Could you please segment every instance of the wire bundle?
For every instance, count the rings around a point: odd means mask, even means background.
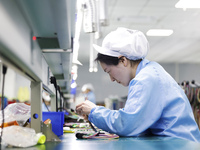
[[[200,84],[195,82],[194,80],[190,82],[189,81],[185,81],[181,83],[182,87],[183,88],[185,93],[188,98],[192,108],[195,119],[195,120],[197,123],[200,130]]]
[[[97,131],[97,130],[89,120],[89,124],[93,132],[89,131],[90,132],[85,132],[81,133],[83,132],[78,132],[76,133],[76,137],[79,139],[101,139],[106,140],[111,139],[115,139],[119,138],[119,136],[115,134],[111,134],[107,132]]]
[[[109,140],[107,139],[111,140],[109,139],[115,139],[119,138],[119,136],[115,134],[111,134],[107,133],[95,132],[97,133],[76,133],[76,137],[79,139],[96,139]]]

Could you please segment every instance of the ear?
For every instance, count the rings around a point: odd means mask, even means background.
[[[121,64],[122,62],[125,67],[128,65],[128,61],[126,57],[124,56],[119,56],[118,59],[119,57]]]

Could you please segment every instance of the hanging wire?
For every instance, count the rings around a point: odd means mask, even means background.
[[[2,141],[3,134],[4,122],[4,89],[5,79],[5,75],[7,71],[7,68],[4,64],[3,66],[3,78],[2,91],[1,104],[2,118],[1,132],[0,141],[0,147],[1,149]]]

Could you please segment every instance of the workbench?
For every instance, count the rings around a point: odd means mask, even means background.
[[[200,143],[197,143],[186,140],[170,137],[153,136],[143,137],[128,137],[130,138],[124,137],[120,137],[119,139],[105,140],[96,140],[92,139],[86,140],[78,139],[76,138],[74,133],[64,133],[64,135],[60,136],[61,142],[47,142],[43,145],[37,145],[33,147],[25,148],[25,150],[127,150],[131,149],[140,150],[191,150],[200,150]],[[18,148],[17,148],[13,148],[11,149],[18,150]],[[7,148],[6,148],[6,150],[12,150]],[[21,147],[20,150],[24,150]]]

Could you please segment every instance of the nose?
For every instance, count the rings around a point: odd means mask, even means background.
[[[113,83],[115,80],[110,74],[110,78]]]

